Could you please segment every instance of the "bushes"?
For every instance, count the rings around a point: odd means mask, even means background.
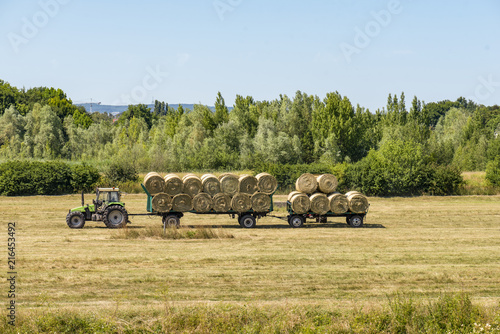
[[[133,164],[129,162],[127,162],[123,159],[122,161],[113,161],[106,170],[105,174],[107,179],[112,183],[124,182],[131,181],[136,181],[138,177],[137,171]]]
[[[425,162],[429,158],[423,154],[423,145],[408,141],[394,140],[386,142],[378,151],[373,150],[369,152],[368,156],[347,168],[345,176],[345,183],[349,189],[356,189],[368,195],[383,196],[420,195],[427,193],[435,195],[449,195],[457,193],[463,180],[459,170],[448,166],[438,166],[434,164]]]
[[[88,190],[92,188],[99,179],[99,173],[95,168],[84,164],[71,166],[65,163],[56,161],[45,162],[29,161],[10,161],[0,165],[0,195],[14,196],[17,195],[53,195],[77,192],[83,190]]]
[[[496,186],[500,186],[500,157],[497,157],[493,160],[488,162],[486,169],[486,178],[492,185]]]
[[[465,183],[460,171],[454,167],[443,165],[430,165],[430,169],[428,176],[429,176],[427,192],[433,195],[448,195],[457,194],[461,186]]]

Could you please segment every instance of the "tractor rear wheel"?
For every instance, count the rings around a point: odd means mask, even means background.
[[[119,205],[110,205],[104,212],[103,217],[103,221],[105,225],[109,228],[121,228],[125,227],[128,220],[128,214],[125,208]]]
[[[84,216],[82,212],[74,211],[76,212],[69,212],[66,218],[67,225],[71,228],[75,229],[79,229],[83,228],[85,224],[85,220]]]

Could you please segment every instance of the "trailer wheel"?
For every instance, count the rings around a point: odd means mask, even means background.
[[[180,218],[176,215],[167,215],[162,217],[162,221],[165,227],[174,227],[179,228],[180,226]]]
[[[350,217],[349,222],[351,227],[358,228],[363,226],[363,219],[362,217],[358,215],[355,215]]]
[[[256,225],[256,220],[254,216],[250,215],[245,215],[240,218],[240,225],[245,228],[254,228]]]
[[[105,225],[109,228],[121,228],[125,227],[128,220],[128,214],[125,208],[120,205],[110,205],[104,212],[103,217],[103,221]]]
[[[299,215],[293,215],[295,216],[291,216],[289,222],[290,226],[294,228],[299,228],[303,226],[305,220],[303,216]]]
[[[75,212],[71,212],[67,214],[66,221],[67,225],[71,228],[76,229],[80,229],[84,227],[85,223],[85,219],[83,213],[76,211]]]

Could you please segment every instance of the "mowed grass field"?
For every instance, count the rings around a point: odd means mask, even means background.
[[[133,311],[153,317],[166,307],[185,308],[220,304],[262,308],[290,308],[307,305],[344,311],[378,309],[400,294],[433,301],[445,293],[466,293],[475,305],[494,310],[500,306],[500,196],[425,197],[405,198],[369,198],[371,206],[363,228],[349,228],[343,218],[329,218],[327,224],[308,223],[304,228],[291,229],[285,221],[270,217],[259,219],[255,229],[243,229],[228,215],[202,215],[186,214],[181,220],[182,229],[208,227],[221,231],[230,238],[210,239],[162,239],[158,238],[126,239],[124,230],[109,230],[100,222],[87,222],[83,230],[74,230],[67,227],[65,218],[69,208],[80,205],[80,195],[62,196],[0,197],[0,205],[4,261],[7,262],[7,222],[16,222],[17,314],[21,319],[31,314],[48,314],[54,312],[92,313],[106,318]],[[145,213],[146,195],[129,193],[123,197],[129,213]],[[161,217],[130,217],[129,231],[161,226]],[[1,293],[5,296],[8,288],[4,279]],[[273,213],[278,216],[286,216],[283,208]],[[275,196],[275,201],[285,201],[287,196]],[[93,195],[86,195],[86,203],[91,203]]]

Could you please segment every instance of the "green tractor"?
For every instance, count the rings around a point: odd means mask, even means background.
[[[84,196],[82,191],[82,206],[71,209],[66,218],[66,223],[70,228],[79,229],[83,228],[86,221],[103,221],[108,228],[120,228],[125,227],[128,221],[128,214],[125,208],[125,203],[120,201],[121,194],[118,188],[96,188],[96,199],[94,200],[92,205],[84,205]]]

